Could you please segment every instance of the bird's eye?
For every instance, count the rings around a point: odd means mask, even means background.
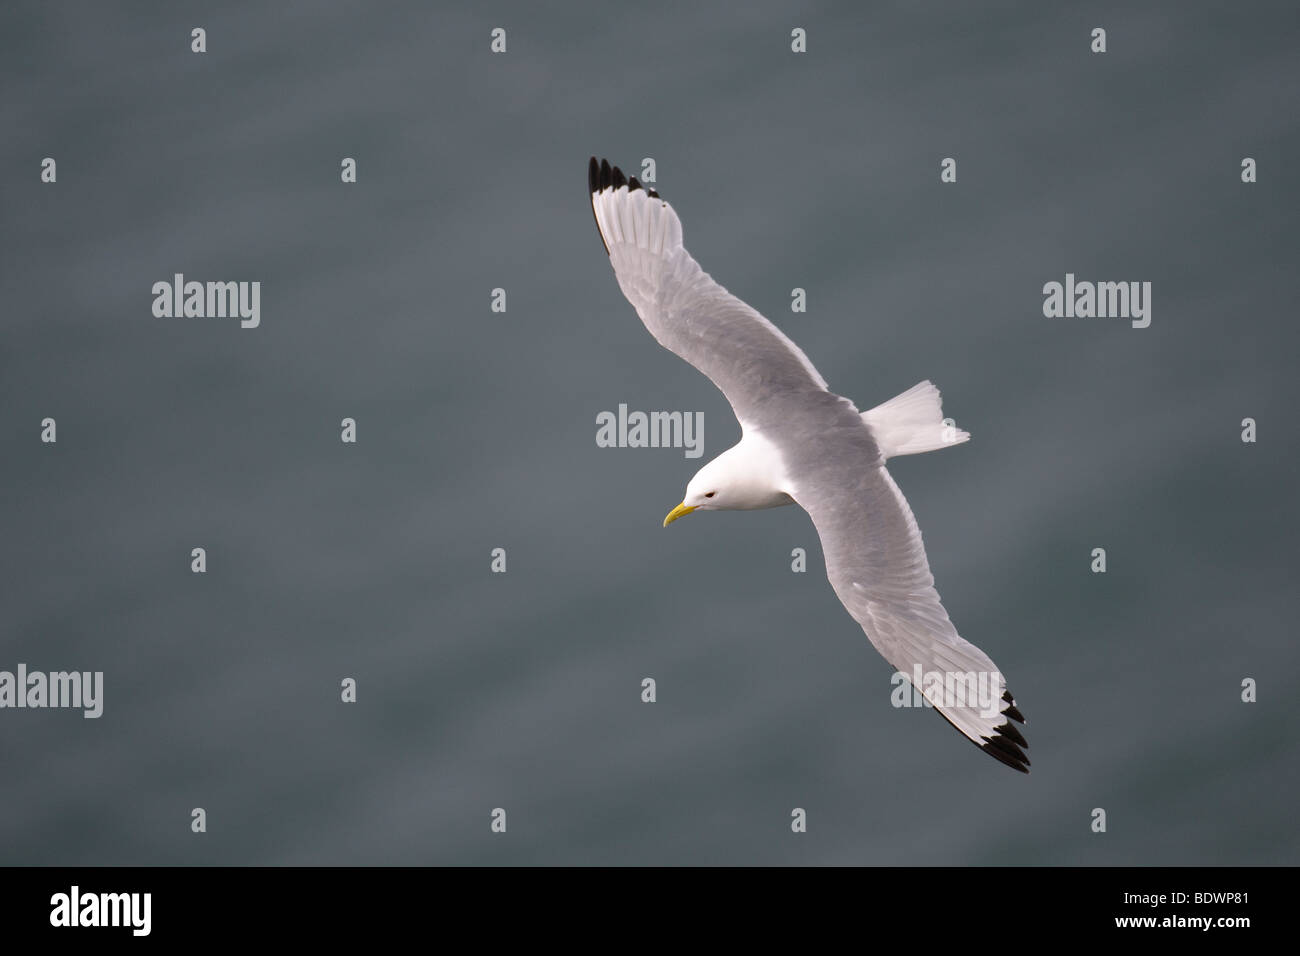
[[[706,499],[707,498],[713,498],[716,492],[711,491],[705,494]]]

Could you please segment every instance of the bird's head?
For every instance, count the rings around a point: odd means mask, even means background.
[[[729,502],[729,489],[733,484],[732,477],[728,472],[727,462],[724,456],[707,463],[689,482],[682,503],[675,507],[664,519],[664,527],[681,517],[698,510],[720,510],[735,506]]]

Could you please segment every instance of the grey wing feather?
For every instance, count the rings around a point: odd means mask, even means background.
[[[598,164],[593,157],[588,173],[593,211],[621,289],[657,341],[701,371],[724,393],[740,421],[748,427],[776,420],[791,403],[817,396],[852,405],[826,391],[826,384],[803,352],[770,321],[714,281],[684,249],[680,221],[670,205],[606,162]]]
[[[958,635],[936,591],[919,530],[907,502],[885,467],[859,455],[856,460],[800,472],[794,498],[812,517],[824,550],[828,578],[842,603],[885,659],[915,685],[919,667],[921,692],[957,730],[996,759],[1022,772],[1028,772],[1027,743],[1012,721],[1024,721],[1000,672],[987,654]]]

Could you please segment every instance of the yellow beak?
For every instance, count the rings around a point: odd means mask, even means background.
[[[698,508],[694,506],[688,506],[683,502],[674,508],[665,518],[663,524],[665,528],[671,523],[679,518],[691,513]]]

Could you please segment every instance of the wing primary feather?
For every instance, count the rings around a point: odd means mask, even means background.
[[[1002,699],[1010,705],[1003,711],[1006,715],[1022,723],[1026,723],[1026,720],[1016,706],[1014,700],[1009,691],[1004,693]]]
[[[588,178],[589,198],[597,230],[607,255],[610,255],[609,247],[605,239],[600,217],[597,211],[597,195],[600,189],[600,167],[595,156],[592,156],[589,163]]]
[[[606,158],[593,166],[589,159],[589,179],[596,183],[593,201],[598,227],[621,288],[656,339],[704,373],[722,390],[747,428],[760,428],[768,418],[779,420],[784,402],[768,402],[768,389],[785,396],[811,397],[810,402],[837,401],[847,408],[852,405],[845,399],[821,398],[827,385],[798,347],[766,318],[714,281],[683,248],[681,222],[672,207],[637,177],[628,177]],[[755,389],[761,378],[764,390]]]
[[[649,228],[649,213],[652,203],[642,193],[636,197],[635,222],[638,242],[649,248],[652,244],[651,235]]]
[[[1021,747],[1028,747],[1027,741],[1017,728],[1009,720],[1006,724],[1000,725],[997,729],[1002,735],[1008,738],[1017,745]]]

